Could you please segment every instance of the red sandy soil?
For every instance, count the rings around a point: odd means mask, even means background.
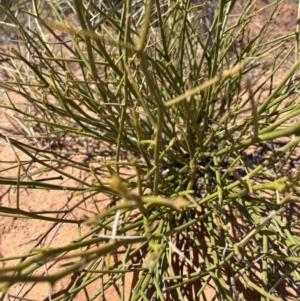
[[[42,221],[12,218],[6,217],[0,217],[0,258],[21,254],[25,254],[34,248],[41,247],[56,247],[63,246],[78,237],[78,226],[74,224],[57,225],[52,229],[53,224],[46,221]],[[97,202],[98,209],[105,208],[109,202],[106,196],[99,194],[93,200],[83,201],[87,194],[72,196],[70,192],[66,191],[49,191],[29,190],[20,190],[20,209],[28,211],[46,211],[50,210],[55,211],[70,210],[75,206],[68,218],[79,219],[86,215],[91,215],[95,213],[95,207],[94,202]],[[68,290],[69,288],[79,275],[71,275],[66,277],[51,287],[46,283],[42,284],[17,284],[10,288],[8,292],[10,297],[6,296],[4,300],[20,300],[22,298],[27,298],[27,300],[51,300],[49,296],[55,297]],[[270,32],[270,38],[278,36],[294,31],[297,19],[297,4],[291,3],[285,3],[281,13],[274,23],[274,31]],[[0,206],[16,208],[16,192],[10,187],[0,187]],[[86,290],[81,291],[74,300],[79,301],[89,300],[96,290],[102,286],[99,280],[90,285]],[[1,161],[10,161],[14,160],[14,154],[11,148],[6,145],[0,144]],[[259,15],[251,25],[252,35],[259,31],[260,28],[267,18],[268,10],[263,14]],[[118,288],[107,290],[105,297],[107,301],[119,301]],[[11,132],[10,124],[6,118],[3,109],[0,113],[0,125],[7,128],[7,132]],[[47,274],[49,269],[52,273],[61,269],[52,262],[47,264],[42,272]],[[210,300],[214,294],[214,288],[209,288],[199,300]],[[13,169],[0,175],[1,177],[8,176],[16,177],[16,169]],[[14,259],[9,262],[1,263],[0,261],[0,266],[8,266],[18,263],[21,259]],[[130,296],[132,277],[127,279],[126,295]],[[62,180],[59,184],[68,186],[74,184],[69,180]],[[42,175],[46,178],[57,175],[53,172]],[[83,225],[81,231],[83,232],[89,230],[88,226]],[[286,66],[286,70],[282,70],[282,78],[286,71],[291,66]],[[266,1],[259,1],[260,5],[265,5]],[[257,300],[254,295],[253,298],[247,300]],[[14,102],[18,102],[18,98],[14,98]],[[52,183],[57,184],[57,181],[53,180]],[[71,169],[67,172],[74,173]],[[84,177],[84,174],[76,176]],[[102,300],[98,296],[96,300]],[[55,213],[50,216],[56,216]]]

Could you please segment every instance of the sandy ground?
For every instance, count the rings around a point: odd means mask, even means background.
[[[0,217],[0,257],[5,257],[25,254],[34,248],[51,246],[56,247],[62,246],[78,237],[78,224],[53,224],[52,222],[22,219],[14,219],[7,217]],[[79,220],[86,215],[91,215],[96,213],[96,209],[95,202],[100,210],[106,208],[110,201],[105,195],[98,194],[92,199],[86,194],[74,195],[68,191],[47,191],[31,190],[27,189],[20,192],[20,209],[31,212],[35,211],[42,212],[53,211],[46,216],[62,216],[74,220]],[[37,285],[35,284],[17,284],[10,288],[8,292],[10,297],[7,296],[4,300],[50,300],[58,296],[67,291],[70,286],[75,282],[79,275],[73,274],[56,283],[54,287],[50,287],[47,283]],[[270,38],[278,36],[292,32],[295,28],[297,20],[297,4],[289,3],[285,3],[280,15],[273,24],[274,31],[270,32]],[[16,194],[13,188],[6,186],[0,188],[0,206],[16,208]],[[76,297],[75,300],[80,301],[88,300],[101,287],[101,280],[98,279]],[[251,25],[251,35],[255,35],[264,23],[267,18],[268,10],[264,14],[260,14]],[[11,148],[0,144],[1,162],[8,162],[14,160],[14,154]],[[2,128],[6,128],[8,133],[14,130],[7,119],[4,111],[0,110],[0,124]],[[107,301],[115,300],[119,300],[118,283],[114,288],[106,292],[105,297]],[[52,272],[59,271],[60,267],[56,265],[54,261],[44,266],[42,273],[46,274],[50,271]],[[210,300],[214,293],[213,287],[204,292],[200,300]],[[128,275],[126,290],[126,294],[129,299],[133,278]],[[1,177],[8,176],[16,177],[16,169],[12,169],[0,174]],[[1,263],[2,267],[12,265],[17,263],[21,260],[19,259],[13,259],[9,262]],[[58,180],[60,184],[67,186],[75,185],[71,180]],[[43,175],[45,178],[58,176],[53,172],[48,172]],[[88,226],[84,225],[80,230],[84,232],[89,230]],[[282,77],[290,66],[286,66],[282,71]],[[249,300],[259,300],[254,296],[249,296]],[[289,300],[297,296],[289,296],[284,300]],[[85,177],[83,173],[74,176]],[[57,184],[57,180],[53,180],[52,183]],[[74,173],[70,168],[67,172]],[[99,297],[95,300],[102,300]],[[18,98],[13,100],[18,102]]]

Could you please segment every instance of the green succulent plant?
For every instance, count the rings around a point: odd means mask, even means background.
[[[280,286],[289,286],[292,294],[297,295],[299,282],[297,216],[286,213],[299,201],[299,173],[294,169],[299,141],[299,92],[298,27],[290,35],[269,39],[268,35],[284,1],[275,1],[259,9],[255,1],[245,1],[241,11],[235,15],[236,1],[180,1],[176,2],[146,1],[140,5],[128,0],[113,5],[89,1],[35,1],[9,4],[3,0],[0,5],[3,34],[14,28],[14,34],[0,52],[3,62],[0,67],[5,77],[0,86],[5,92],[0,105],[6,111],[15,130],[1,129],[0,141],[14,156],[13,162],[1,161],[0,184],[8,187],[16,200],[13,206],[0,205],[0,214],[5,217],[52,223],[51,234],[57,225],[75,224],[79,229],[77,238],[58,247],[45,247],[42,240],[26,254],[19,255],[17,265],[0,267],[2,301],[17,282],[48,282],[52,285],[71,273],[76,276],[68,290],[52,297],[52,300],[74,300],[92,283],[101,279],[101,285],[88,300],[93,300],[119,285],[120,300],[200,300],[210,285],[216,290],[213,298],[220,300],[248,300],[251,293],[262,300],[281,300]],[[75,204],[71,209],[44,213],[24,209],[21,191],[31,190],[64,191]],[[250,32],[251,22],[264,11],[270,16],[254,37]],[[84,216],[78,217],[75,212],[83,202],[94,207]],[[40,270],[55,261],[61,269],[44,274]],[[130,293],[126,289],[126,280],[133,272],[136,276],[132,282]],[[283,66],[289,70],[276,84],[275,79]],[[108,199],[105,209],[97,203],[104,198]],[[123,254],[113,262],[111,258],[121,250]],[[6,264],[12,257],[5,257],[0,260]],[[13,101],[16,94],[20,102]]]

